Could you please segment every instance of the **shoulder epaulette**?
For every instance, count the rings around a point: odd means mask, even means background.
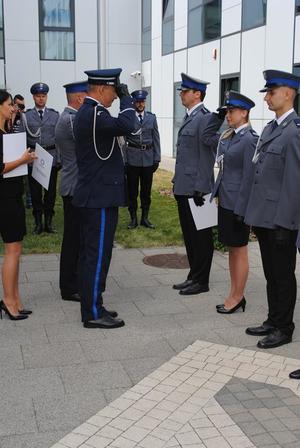
[[[32,108],[28,108],[30,109],[26,109],[25,113],[26,113],[32,110]]]
[[[52,111],[58,114],[59,114],[59,112],[52,108],[46,108],[50,111]]]
[[[294,121],[297,127],[300,128],[300,117],[296,117],[298,118],[294,119]]]
[[[150,111],[147,110],[146,113],[152,115],[156,115]]]
[[[255,130],[251,128],[250,130],[249,128],[250,133],[254,136],[259,137],[259,136]]]
[[[207,114],[211,112],[206,108],[206,107],[202,106],[201,110],[203,114]]]
[[[269,125],[275,120],[271,120],[271,121],[266,124]]]

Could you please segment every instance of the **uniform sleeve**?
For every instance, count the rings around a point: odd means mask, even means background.
[[[294,134],[294,136],[290,138],[289,142],[286,147],[285,159],[285,163],[279,199],[274,220],[274,225],[291,229],[298,229],[300,218],[299,193],[300,189],[300,130],[297,129],[298,132]]]
[[[208,117],[208,119],[207,123],[203,129],[202,136],[202,140],[204,144],[214,150],[216,150],[220,136],[220,132],[219,134],[218,131],[222,125],[224,121],[220,119],[216,113],[210,113]]]
[[[254,135],[249,132],[246,136],[245,146],[243,154],[243,166],[242,179],[239,191],[234,210],[234,213],[244,217],[246,212],[247,205],[251,190],[252,185],[255,166],[252,161],[258,139],[258,136]]]
[[[161,160],[161,155],[160,138],[157,121],[156,116],[154,117],[153,136],[153,142],[154,158],[154,162],[160,162]]]
[[[109,112],[104,109],[97,112],[96,125],[96,134],[101,134],[112,137],[117,136],[122,136],[127,135],[134,131],[135,121],[135,110],[133,107],[132,98],[127,96],[120,99],[120,111],[118,117],[112,117]]]

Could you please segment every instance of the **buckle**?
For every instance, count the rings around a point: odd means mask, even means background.
[[[142,144],[141,147],[142,150],[146,150],[147,149],[147,145],[146,144]]]

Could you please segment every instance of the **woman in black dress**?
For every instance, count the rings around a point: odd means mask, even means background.
[[[3,163],[3,136],[6,132],[6,123],[11,117],[14,109],[11,96],[6,90],[0,90],[0,234],[4,243],[4,255],[2,267],[3,299],[0,303],[0,315],[2,319],[2,311],[12,320],[21,320],[27,318],[31,311],[24,309],[20,300],[18,280],[19,274],[19,261],[22,249],[22,241],[25,234],[26,234],[25,213],[22,196],[23,194],[23,176],[6,178],[2,176],[21,165],[30,163],[36,158],[35,154],[26,149],[20,158],[11,162]]]
[[[247,248],[250,228],[244,223],[245,212],[251,188],[254,168],[252,161],[258,137],[256,133],[252,128],[249,121],[249,110],[256,105],[252,100],[237,92],[229,91],[227,93],[224,106],[227,110],[226,117],[230,128],[222,134],[218,145],[217,160],[219,167],[219,173],[213,190],[212,197],[218,197],[218,231],[219,239],[229,250],[229,266],[231,285],[230,291],[224,303],[217,306],[217,313],[230,314],[241,308],[245,310],[246,303],[244,292],[249,269]]]

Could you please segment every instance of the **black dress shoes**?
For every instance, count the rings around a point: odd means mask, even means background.
[[[294,379],[300,380],[300,369],[296,370],[292,372],[289,374],[289,378]]]
[[[188,279],[183,282],[178,284],[174,284],[173,287],[173,289],[177,290],[181,290],[193,284],[193,280],[190,280]]]
[[[207,284],[192,283],[192,284],[181,290],[179,292],[180,295],[194,295],[206,292],[210,291],[209,290],[209,288]]]
[[[292,340],[292,336],[289,336],[285,334],[280,330],[279,329],[275,329],[275,330],[257,343],[257,347],[263,349],[275,348],[291,342]]]
[[[108,313],[103,313],[103,315],[99,318],[95,320],[84,321],[83,325],[86,328],[94,328],[111,329],[123,327],[126,323],[121,319],[111,317]]]
[[[275,330],[275,328],[268,324],[264,323],[260,326],[254,327],[249,327],[245,330],[246,334],[254,336],[263,336],[268,335]]]
[[[81,302],[80,295],[77,293],[68,293],[62,292],[61,294],[62,300],[78,302]]]
[[[103,313],[107,313],[110,316],[114,318],[118,317],[118,313],[116,311],[112,310],[107,310],[107,309],[103,307],[102,310],[103,308]]]

